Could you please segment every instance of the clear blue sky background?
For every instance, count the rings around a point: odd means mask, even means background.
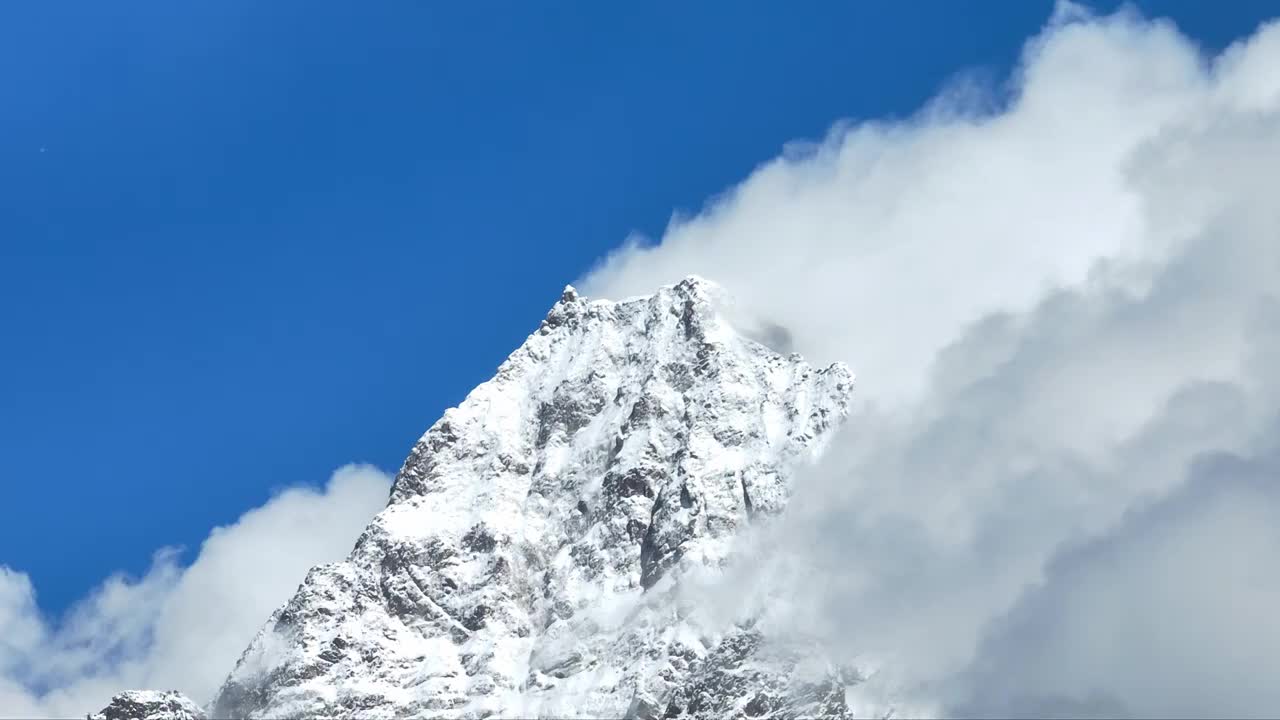
[[[0,561],[31,574],[46,610],[59,613],[113,570],[141,572],[160,545],[198,546],[211,527],[232,521],[284,485],[322,482],[342,463],[367,460],[393,472],[422,431],[481,380],[534,328],[561,289],[634,229],[657,236],[673,209],[693,210],[796,138],[820,136],[836,119],[908,114],[959,70],[1006,74],[1024,41],[1051,13],[1049,2],[628,3],[554,2],[448,5],[435,2],[70,2],[33,0],[0,4]],[[1207,47],[1218,48],[1275,11],[1274,3],[1143,2],[1147,15],[1167,15]]]

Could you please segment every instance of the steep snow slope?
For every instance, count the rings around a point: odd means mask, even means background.
[[[585,300],[569,287],[534,334],[457,408],[449,410],[416,444],[396,479],[388,506],[369,524],[347,561],[312,569],[289,604],[275,612],[242,657],[210,707],[212,717],[616,717],[844,714],[843,686],[856,680],[824,666],[799,672],[804,655],[765,647],[753,629],[697,618],[678,592],[681,576],[717,571],[729,558],[733,540],[748,523],[780,512],[789,498],[788,470],[812,457],[846,413],[853,379],[844,365],[812,370],[797,354],[786,357],[736,334],[717,310],[720,290],[706,281],[691,278],[648,297],[618,302]]]

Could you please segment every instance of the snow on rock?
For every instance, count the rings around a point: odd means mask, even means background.
[[[89,716],[89,720],[205,720],[206,716],[200,707],[177,691],[128,691],[114,696],[106,707],[97,713]]]
[[[737,334],[718,311],[721,290],[705,280],[690,278],[650,296],[618,302],[584,299],[569,287],[535,332],[482,384],[436,422],[416,444],[398,475],[388,504],[360,536],[348,560],[312,569],[290,602],[275,612],[236,665],[211,706],[212,717],[620,717],[847,714],[842,697],[849,680],[833,670],[816,680],[794,680],[797,658],[762,649],[758,634],[743,627],[717,628],[692,620],[675,597],[683,573],[716,571],[728,561],[734,539],[749,523],[781,512],[788,499],[790,469],[812,458],[846,412],[854,379],[842,364],[814,370],[795,354],[784,356]]]

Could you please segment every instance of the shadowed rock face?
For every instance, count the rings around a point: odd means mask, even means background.
[[[205,720],[205,714],[196,704],[178,692],[174,691],[159,692],[155,691],[129,691],[114,696],[108,705],[97,713],[90,716],[90,720]]]
[[[769,655],[746,629],[699,627],[678,608],[679,581],[690,571],[714,572],[728,560],[733,540],[750,522],[776,514],[787,505],[790,469],[812,458],[847,411],[853,378],[842,364],[819,370],[736,334],[717,311],[719,288],[692,277],[653,296],[618,302],[584,300],[570,287],[527,341],[457,408],[450,409],[416,444],[397,477],[388,506],[364,530],[347,561],[312,569],[292,599],[272,616],[236,665],[211,706],[212,717],[518,717],[723,716],[777,717],[819,709],[841,713],[843,685],[834,679],[826,690],[791,681],[795,661]],[[697,698],[749,690],[752,696],[739,705]],[[747,680],[730,682],[717,668],[730,664]]]

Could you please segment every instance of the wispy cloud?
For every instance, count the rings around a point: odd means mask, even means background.
[[[285,490],[263,505],[247,512],[234,524],[213,529],[190,566],[180,566],[177,552],[161,549],[143,578],[111,577],[58,622],[51,622],[38,609],[35,589],[25,574],[0,566],[0,717],[78,717],[102,707],[113,694],[132,688],[179,689],[201,703],[210,698],[267,617],[293,593],[310,567],[344,558],[361,529],[386,504],[391,478],[373,467],[352,465],[337,470],[323,490],[300,487]]]

